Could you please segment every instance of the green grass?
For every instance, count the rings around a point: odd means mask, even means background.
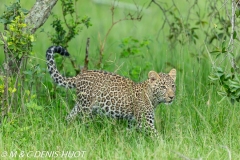
[[[211,72],[211,65],[207,57],[199,61],[190,54],[193,53],[200,54],[198,45],[179,46],[173,49],[167,44],[166,33],[162,32],[157,42],[156,37],[163,20],[159,10],[156,6],[152,6],[140,22],[134,22],[128,21],[117,24],[111,32],[107,41],[104,56],[104,63],[108,65],[107,70],[112,72],[119,68],[118,73],[122,75],[124,72],[130,68],[130,64],[139,65],[146,61],[152,62],[150,67],[140,79],[146,79],[148,70],[153,70],[167,72],[172,68],[169,63],[174,65],[177,69],[177,86],[176,99],[170,107],[162,104],[155,110],[156,120],[155,126],[160,134],[160,139],[152,139],[134,130],[128,131],[126,125],[125,121],[117,121],[113,119],[101,118],[97,118],[90,122],[86,125],[76,120],[71,125],[67,125],[64,118],[73,106],[74,92],[57,87],[56,92],[53,92],[53,83],[48,74],[44,72],[46,67],[45,60],[45,51],[51,44],[45,32],[53,31],[50,25],[52,18],[49,18],[43,27],[44,32],[37,31],[37,39],[34,46],[34,50],[35,54],[33,60],[29,61],[29,68],[34,64],[40,64],[41,74],[45,77],[41,78],[42,83],[34,84],[29,96],[25,90],[26,95],[22,97],[28,107],[24,108],[20,108],[21,104],[17,104],[13,107],[18,110],[13,112],[9,116],[9,121],[4,122],[0,128],[0,156],[11,151],[25,152],[24,159],[42,158],[38,155],[31,154],[41,151],[80,151],[85,153],[82,159],[184,159],[240,159],[239,149],[240,151],[240,109],[237,103],[233,105],[226,99],[221,101],[221,97],[216,93],[218,86],[212,85],[209,81],[208,77]],[[68,49],[71,55],[76,58],[78,64],[83,65],[85,50],[85,46],[87,37],[91,37],[90,46],[90,69],[94,69],[94,63],[98,58],[99,43],[103,38],[111,24],[110,6],[96,4],[91,1],[79,1],[78,11],[79,15],[89,15],[93,24],[89,29],[84,29],[70,44]],[[140,39],[149,38],[152,40],[149,48],[143,51],[146,52],[145,59],[120,59],[119,56],[121,49],[119,46],[121,40],[130,36]],[[116,19],[123,17],[129,10],[117,9],[116,15]],[[31,2],[22,0],[24,7],[29,9],[34,2]],[[59,3],[54,9],[54,14],[61,14]],[[0,52],[0,64],[4,60],[2,49]],[[47,159],[62,159],[58,156]],[[1,3],[6,4],[10,2],[5,0]],[[12,159],[8,156],[0,159]],[[31,151],[30,157],[25,156]],[[39,92],[36,92],[35,88],[39,88]],[[147,3],[142,0],[140,4]],[[0,8],[2,14],[3,4]],[[28,77],[29,82],[33,77]],[[28,83],[26,90],[30,88]],[[34,95],[38,97],[30,97]],[[72,159],[80,159],[76,157]]]

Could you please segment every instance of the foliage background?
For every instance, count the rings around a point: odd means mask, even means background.
[[[133,131],[127,131],[125,122],[117,121],[111,119],[99,118],[91,123],[88,127],[77,121],[68,127],[65,123],[64,118],[73,106],[74,92],[57,87],[56,91],[46,70],[45,52],[48,47],[52,45],[46,33],[54,31],[51,26],[52,17],[36,32],[36,41],[33,48],[34,54],[28,64],[30,70],[39,63],[39,77],[34,77],[41,82],[34,82],[32,90],[26,89],[24,97],[27,108],[19,108],[16,104],[17,111],[9,115],[10,120],[1,125],[0,138],[0,153],[13,151],[73,150],[71,151],[86,150],[85,159],[239,159],[240,141],[239,133],[240,125],[240,115],[239,103],[231,104],[227,98],[223,99],[217,93],[217,89],[222,86],[210,82],[209,77],[212,71],[212,66],[205,48],[204,36],[200,34],[197,43],[190,42],[184,45],[172,44],[167,37],[169,33],[169,27],[165,28],[159,32],[161,26],[164,20],[164,16],[157,6],[152,4],[150,8],[144,9],[142,21],[124,21],[114,26],[106,42],[104,54],[103,69],[112,72],[117,71],[118,74],[131,77],[128,71],[134,66],[140,66],[143,72],[137,81],[145,80],[149,70],[167,72],[174,66],[177,70],[177,88],[176,99],[170,107],[162,104],[156,109],[156,126],[161,135],[161,140],[153,140]],[[87,37],[90,37],[89,69],[94,69],[99,53],[99,45],[111,24],[111,18],[110,5],[99,4],[94,1],[83,0],[78,2],[77,9],[78,15],[91,17],[91,22],[93,26],[88,29],[84,28],[80,34],[69,43],[68,49],[71,55],[76,58],[78,64],[83,65]],[[123,48],[121,48],[122,41],[128,37],[132,37],[139,40],[149,39],[149,45],[139,50],[145,57],[123,58],[119,57]],[[215,25],[221,26],[217,21],[212,21],[207,18],[207,6],[205,1],[200,1],[199,6],[199,12],[210,28],[214,29]],[[189,2],[184,1],[177,4],[184,19],[188,15],[187,10]],[[116,20],[125,16],[131,10],[118,7],[114,15]],[[75,75],[70,63],[66,58],[65,71],[67,75]],[[30,9],[34,1],[21,0],[23,8]],[[61,16],[61,7],[59,1],[52,11],[57,15]],[[146,7],[150,1],[141,0],[136,3]],[[0,64],[4,62],[3,50],[0,50]],[[145,70],[141,67],[145,62],[149,62],[149,66]],[[222,42],[218,42],[209,47],[213,50]],[[196,19],[192,18],[192,26],[196,25]],[[9,4],[9,1],[3,0],[1,4]],[[0,5],[0,11],[4,11],[4,5]],[[25,79],[30,82],[32,78],[31,75]],[[134,5],[134,2],[120,1]],[[237,42],[235,51],[238,51]],[[37,93],[35,88],[39,89]]]

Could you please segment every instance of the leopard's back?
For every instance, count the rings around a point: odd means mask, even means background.
[[[130,116],[133,114],[134,103],[135,83],[131,80],[127,78],[108,72],[102,71],[94,71],[86,71],[76,77],[76,85],[77,95],[79,102],[82,106],[87,106],[85,109],[95,110],[96,111],[112,117],[122,117],[122,118]]]

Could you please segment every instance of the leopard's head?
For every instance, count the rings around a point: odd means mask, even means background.
[[[176,85],[175,86],[176,76],[176,69],[172,69],[168,74],[164,73],[158,73],[154,71],[150,71],[148,75],[149,89],[150,87],[151,96],[153,103],[155,106],[159,104],[159,103],[163,103],[168,104],[172,103],[172,102],[175,97]]]

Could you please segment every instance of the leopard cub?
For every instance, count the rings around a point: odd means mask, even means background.
[[[85,116],[90,116],[94,113],[103,114],[115,118],[124,118],[128,120],[129,128],[133,122],[136,121],[138,129],[144,128],[152,134],[158,135],[154,125],[154,109],[161,103],[170,104],[175,97],[175,92],[176,88],[175,84],[176,76],[176,70],[172,69],[168,74],[151,71],[148,74],[148,79],[145,81],[140,83],[136,83],[129,79],[115,74],[103,71],[88,70],[81,73],[74,77],[65,77],[60,74],[56,67],[53,54],[58,53],[63,56],[69,56],[67,50],[60,46],[51,46],[46,52],[47,65],[49,73],[55,82],[59,85],[68,88],[76,88],[77,98],[76,103],[72,110],[66,119],[71,120],[78,114]]]

